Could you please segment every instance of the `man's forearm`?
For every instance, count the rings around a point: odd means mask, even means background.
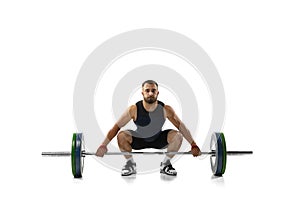
[[[110,128],[110,130],[107,135],[103,142],[101,143],[104,145],[105,145],[109,144],[111,140],[115,137],[120,129],[118,125],[116,123],[111,130]]]
[[[190,132],[186,127],[184,124],[181,124],[179,128],[180,134],[181,132],[183,136],[190,144],[195,143],[195,142]]]

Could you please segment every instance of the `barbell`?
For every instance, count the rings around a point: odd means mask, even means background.
[[[210,152],[201,152],[201,155],[209,155],[210,157],[211,168],[214,175],[217,176],[222,176],[225,172],[227,159],[227,155],[240,155],[253,154],[253,151],[226,151],[226,143],[224,133],[216,132],[212,134],[210,142]],[[58,152],[42,152],[42,156],[57,156],[62,157],[67,156],[71,156],[71,160],[72,172],[74,178],[81,178],[83,173],[84,163],[84,157],[88,155],[96,155],[96,152],[86,152],[85,149],[84,138],[83,133],[73,133],[72,141],[72,145],[71,152],[62,151]],[[166,152],[162,151],[152,152],[137,152],[108,152],[104,154],[108,156],[115,155],[136,155],[134,154],[151,155],[156,154],[169,155],[173,154],[178,155],[189,155],[193,153],[189,152]]]

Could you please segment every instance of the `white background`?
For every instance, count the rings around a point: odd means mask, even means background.
[[[299,199],[298,189],[299,171],[300,167],[298,158],[300,98],[299,89],[300,15],[297,1],[140,1],[99,1],[8,1],[0,3],[0,86],[1,98],[0,102],[1,136],[1,188],[0,199],[28,198],[39,199],[67,198],[72,199],[118,199],[122,198],[143,199],[180,199],[184,198],[199,199],[239,199],[272,198]],[[69,150],[71,133],[76,131],[72,109],[74,84],[82,64],[89,54],[104,41],[120,33],[140,28],[160,28],[172,30],[183,34],[195,41],[206,51],[216,65],[224,85],[226,97],[226,119],[223,131],[226,135],[228,149],[252,149],[255,155],[228,158],[227,170],[223,178],[216,179],[212,178],[208,158],[202,160],[185,157],[180,159],[175,166],[179,174],[175,180],[163,180],[158,173],[138,175],[135,179],[122,179],[118,173],[100,164],[90,157],[86,159],[84,178],[80,180],[73,180],[71,173],[70,160],[66,158],[43,158],[39,153],[49,150]]]

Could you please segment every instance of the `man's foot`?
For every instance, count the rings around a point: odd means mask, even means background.
[[[125,165],[123,167],[121,173],[122,176],[129,176],[133,174],[136,174],[136,163],[130,160],[128,161],[127,161]]]
[[[160,169],[160,173],[165,174],[171,176],[176,176],[177,174],[176,170],[172,167],[170,160],[168,160],[168,161],[164,163],[162,162],[161,161]]]

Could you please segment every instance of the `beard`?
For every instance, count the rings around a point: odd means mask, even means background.
[[[155,97],[151,97],[145,98],[144,96],[144,101],[149,104],[152,104],[156,102],[157,100],[157,98]]]

